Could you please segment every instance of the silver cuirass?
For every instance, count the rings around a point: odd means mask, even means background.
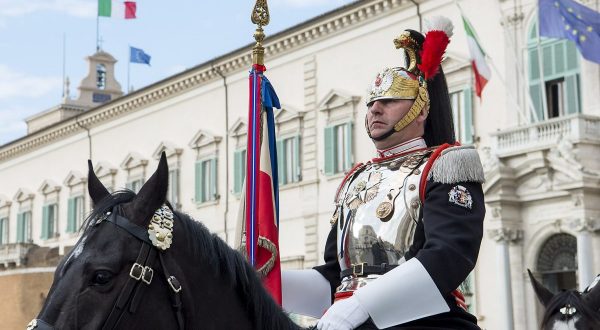
[[[341,189],[336,202],[336,209],[333,220],[337,221],[337,237],[338,259],[342,272],[360,265],[377,266],[384,264],[394,266],[404,262],[404,255],[412,244],[421,206],[419,195],[419,183],[430,152],[423,151],[378,162],[370,163],[350,177]]]

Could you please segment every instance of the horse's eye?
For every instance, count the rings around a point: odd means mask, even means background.
[[[92,285],[105,285],[110,282],[111,278],[112,280],[113,275],[112,273],[106,270],[98,270],[100,271],[96,271],[92,279]]]

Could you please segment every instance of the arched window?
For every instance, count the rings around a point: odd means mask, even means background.
[[[105,65],[103,64],[97,64],[96,68],[97,72],[97,85],[98,89],[104,90],[106,87],[106,74],[107,74]]]
[[[575,44],[568,40],[561,40],[543,37],[539,38],[537,19],[531,25],[528,32],[527,45],[529,91],[533,105],[537,114],[538,121],[581,112],[579,80],[579,57]]]
[[[544,286],[553,292],[557,292],[563,289],[569,290],[577,288],[577,279],[576,275],[577,267],[576,255],[577,251],[577,242],[575,237],[571,235],[562,233],[551,236],[541,247],[537,262],[537,271],[542,277],[542,282]]]

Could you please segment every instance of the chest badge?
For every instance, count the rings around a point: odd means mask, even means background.
[[[449,202],[456,205],[470,210],[472,209],[473,201],[472,197],[469,191],[463,186],[457,185],[452,188],[448,194],[449,196]]]
[[[345,200],[346,204],[351,210],[355,210],[362,205],[374,199],[377,194],[379,189],[379,185],[382,180],[382,173],[378,171],[369,174],[367,180],[361,179],[358,181],[347,195]]]

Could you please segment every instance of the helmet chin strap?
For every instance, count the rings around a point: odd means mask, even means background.
[[[365,128],[370,138],[375,141],[381,141],[387,138],[396,132],[399,132],[415,120],[418,116],[429,103],[429,99],[426,87],[419,87],[419,94],[415,100],[409,111],[394,125],[394,127],[384,134],[378,137],[373,137],[370,131],[367,120],[367,116],[365,114]]]

